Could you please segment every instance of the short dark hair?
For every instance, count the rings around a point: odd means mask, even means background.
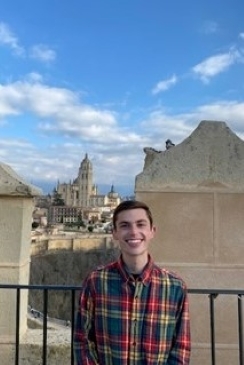
[[[148,218],[150,222],[150,225],[152,228],[153,224],[153,219],[152,214],[150,209],[144,202],[133,200],[128,200],[121,202],[115,209],[113,215],[113,229],[116,229],[116,223],[118,216],[119,213],[126,210],[137,209],[144,209]]]

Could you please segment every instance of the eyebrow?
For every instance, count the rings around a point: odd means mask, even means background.
[[[124,221],[118,222],[118,225],[127,224],[138,223],[136,224],[141,223],[150,223],[145,219],[141,219],[134,222],[126,221]]]

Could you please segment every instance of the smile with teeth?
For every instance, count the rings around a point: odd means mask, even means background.
[[[125,241],[132,247],[136,247],[141,244],[142,240],[143,239],[129,239]]]

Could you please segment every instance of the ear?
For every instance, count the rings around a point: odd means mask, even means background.
[[[152,238],[153,238],[156,232],[156,226],[152,226],[151,230]]]
[[[112,233],[113,239],[116,240],[117,240],[117,232],[115,228],[113,228]]]

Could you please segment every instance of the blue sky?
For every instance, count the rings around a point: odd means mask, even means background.
[[[93,163],[94,171],[94,182],[103,188],[114,184],[120,194],[133,193],[135,176],[142,171],[145,157],[143,147],[165,150],[165,140],[169,138],[176,144],[188,137],[203,119],[225,121],[238,136],[244,139],[244,2],[235,0],[196,1],[128,0],[44,0],[40,1],[26,0],[0,0],[0,161],[9,165],[26,180],[44,188],[53,188],[57,181],[68,182],[77,176],[80,163],[86,152]]]

